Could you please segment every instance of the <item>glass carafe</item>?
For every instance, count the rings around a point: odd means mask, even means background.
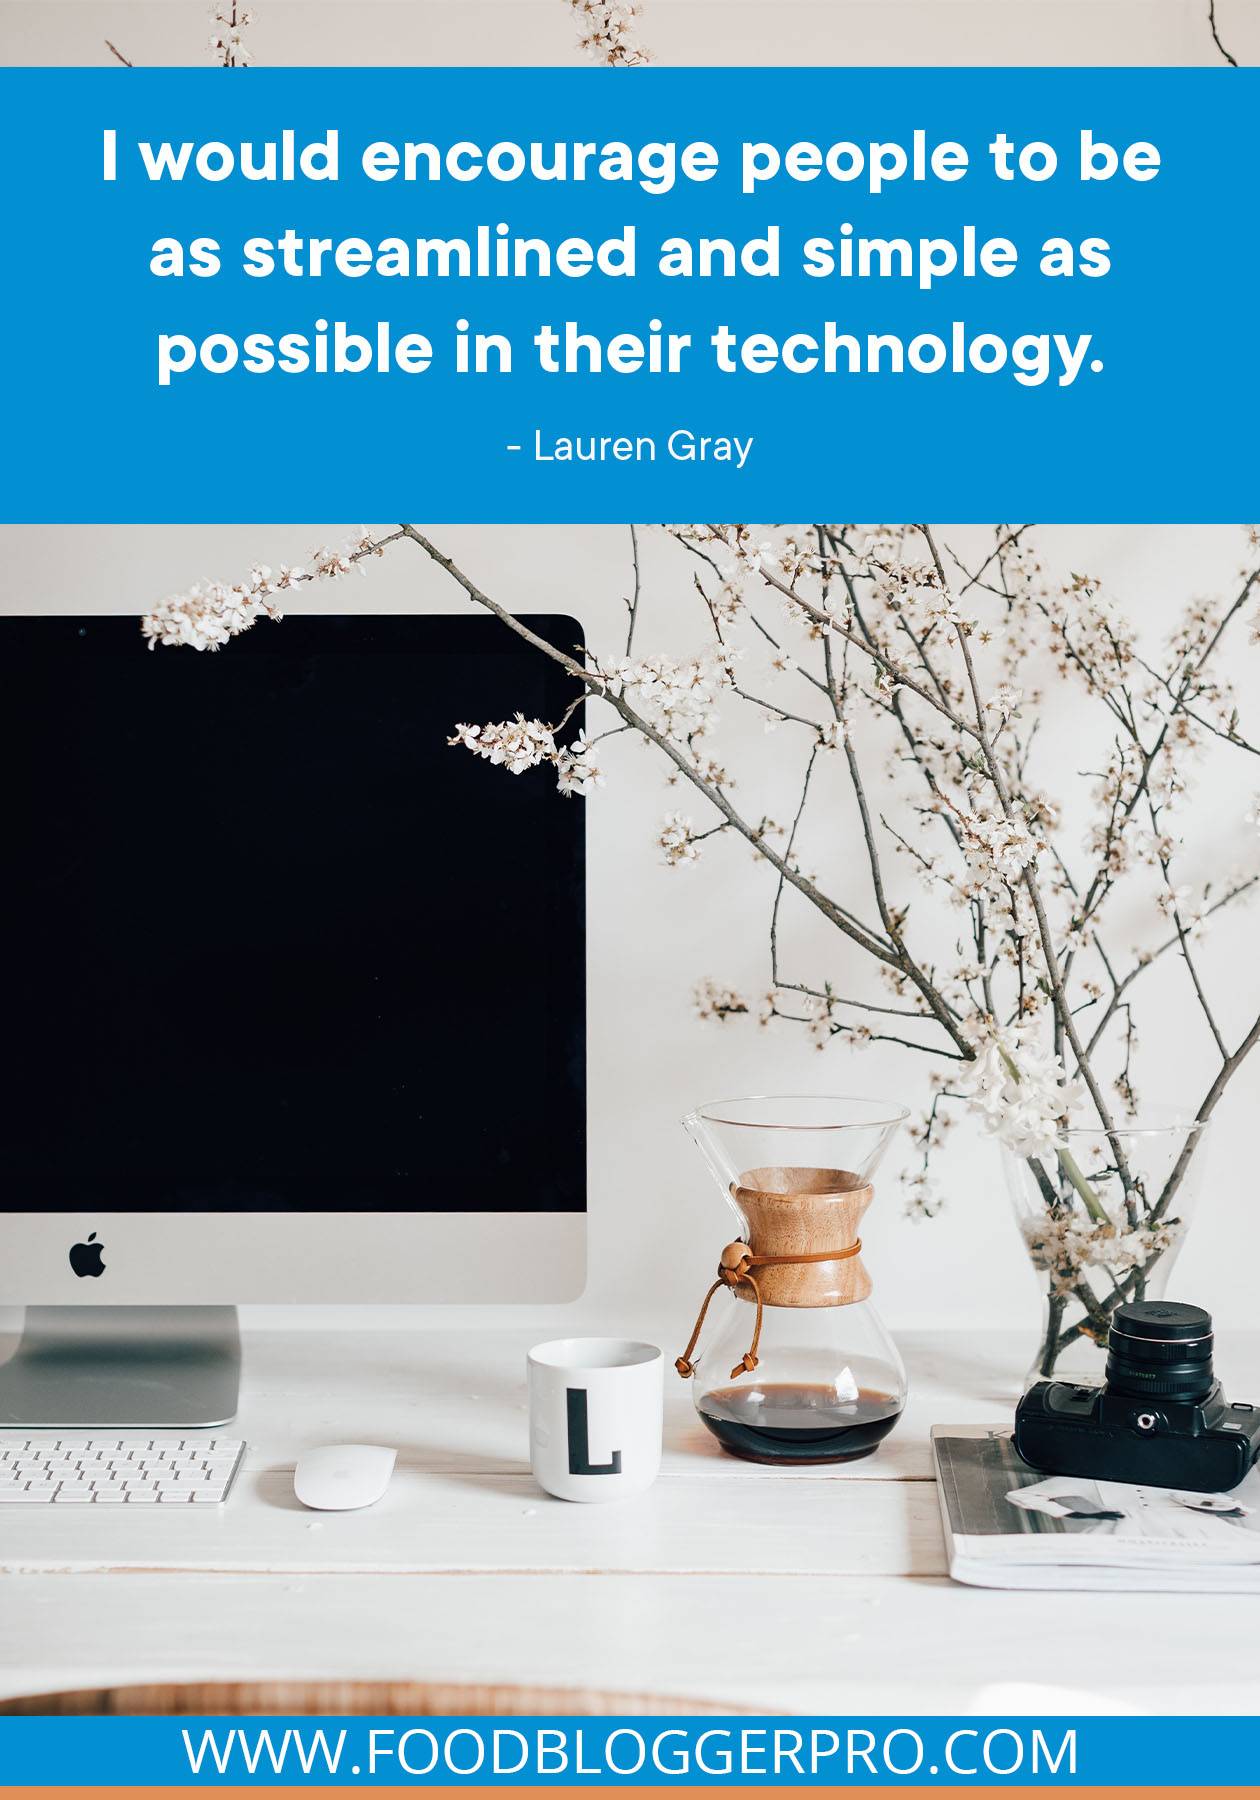
[[[907,1109],[883,1103],[836,1097],[792,1096],[734,1100],[705,1105],[683,1120],[739,1222],[739,1237],[725,1249],[690,1346],[676,1366],[691,1379],[698,1416],[726,1450],[751,1461],[777,1464],[836,1463],[869,1454],[892,1429],[904,1407],[907,1389],[903,1364],[870,1299],[871,1281],[861,1259],[860,1222],[873,1197],[872,1177]]]

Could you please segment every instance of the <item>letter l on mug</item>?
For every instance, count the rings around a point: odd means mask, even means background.
[[[594,1465],[589,1461],[589,1426],[586,1389],[569,1388],[566,1393],[567,1405],[567,1429],[569,1468],[571,1475],[615,1475],[621,1472],[621,1450],[613,1450],[610,1462]]]
[[[558,1498],[583,1502],[615,1500],[643,1492],[659,1474],[662,1433],[663,1360],[658,1347],[616,1338],[571,1338],[538,1345],[528,1355],[530,1448],[531,1468],[541,1488]]]

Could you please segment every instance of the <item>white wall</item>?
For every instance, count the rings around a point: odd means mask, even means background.
[[[771,884],[746,847],[721,840],[695,869],[664,869],[652,842],[661,814],[679,802],[651,751],[624,737],[607,745],[608,786],[587,802],[590,850],[591,1304],[601,1313],[633,1316],[646,1283],[657,1282],[682,1327],[728,1232],[728,1218],[677,1121],[696,1102],[724,1094],[791,1090],[853,1092],[921,1103],[928,1064],[893,1047],[817,1052],[789,1026],[699,1025],[690,1010],[690,987],[698,975],[726,977],[754,991],[766,982],[765,923]],[[865,1234],[883,1305],[894,1325],[1022,1325],[1036,1299],[1007,1210],[994,1148],[964,1125],[940,1165],[950,1199],[946,1214],[930,1224],[905,1222],[893,1183],[885,1182]],[[134,612],[201,576],[233,578],[255,559],[302,561],[320,541],[340,541],[348,527],[222,527],[10,529],[0,535],[4,611]],[[630,573],[626,527],[487,527],[428,528],[483,587],[513,608],[574,610],[598,647],[618,643]],[[1227,590],[1240,564],[1242,537],[1234,528],[1047,528],[1037,534],[1051,568],[1097,573],[1157,643],[1187,596]],[[1177,1290],[1212,1305],[1226,1324],[1252,1323],[1260,1234],[1251,1133],[1260,1087],[1260,1054],[1218,1115],[1214,1181],[1178,1272]],[[1210,1045],[1172,958],[1153,982],[1142,1016],[1146,1099],[1190,1106],[1211,1075]],[[460,594],[414,547],[404,544],[319,600],[328,609],[455,610]],[[644,534],[645,609],[637,643],[699,646],[685,558],[661,533]],[[1225,1030],[1238,1036],[1260,999],[1250,912],[1212,933],[1203,949],[1205,969],[1223,999]],[[1208,867],[1260,856],[1236,793],[1227,802],[1208,789],[1187,817]],[[1089,704],[1076,700],[1048,711],[1046,765],[1057,792],[1073,791],[1077,766],[1092,767]],[[862,960],[797,910],[785,946],[809,966],[862,986]],[[748,782],[768,781],[791,747],[784,735],[738,728],[729,717],[729,745]],[[1260,711],[1260,657],[1241,658],[1254,719]],[[980,528],[939,528],[964,554],[986,536]]]
[[[768,885],[744,851],[728,846],[682,877],[659,867],[651,845],[655,824],[671,800],[648,753],[620,741],[607,789],[591,802],[592,1303],[625,1316],[648,1276],[664,1283],[682,1328],[726,1232],[726,1219],[676,1121],[698,1098],[796,1086],[920,1098],[925,1067],[890,1051],[816,1053],[785,1028],[767,1036],[750,1025],[700,1028],[687,1003],[692,980],[705,972],[759,985]],[[643,35],[664,63],[1215,63],[1204,0],[646,0]],[[890,1188],[874,1209],[866,1236],[884,1308],[895,1324],[1022,1324],[1035,1295],[1004,1206],[992,1148],[967,1132],[950,1147],[950,1210],[933,1225],[909,1226]],[[560,0],[260,0],[253,47],[260,63],[563,63],[573,60],[573,27]],[[5,531],[0,549],[3,610],[133,611],[203,575],[232,576],[255,558],[296,559],[346,527],[223,527]],[[627,577],[625,528],[506,528],[433,529],[489,590],[517,608],[566,606],[585,618],[596,642],[615,633]],[[0,61],[14,64],[107,62],[107,35],[139,63],[199,62],[207,28],[202,0],[0,0]],[[1157,636],[1179,600],[1226,584],[1238,566],[1238,538],[1230,531],[1114,528],[1048,530],[1041,537],[1058,564],[1100,572]],[[1260,1064],[1245,1073],[1219,1117],[1215,1186],[1180,1267],[1178,1288],[1217,1307],[1224,1323],[1251,1323],[1260,1223],[1252,1195],[1254,1157],[1248,1128],[1260,1094]],[[1184,1102],[1201,1091],[1206,1046],[1174,968],[1162,973],[1145,1026],[1149,1097]],[[354,604],[384,609],[447,609],[458,599],[439,572],[403,547],[350,591]],[[1214,972],[1255,988],[1249,924],[1215,932],[1206,954]],[[685,580],[666,543],[647,548],[648,580],[662,620],[687,604]],[[1250,0],[1218,0],[1220,28],[1242,60],[1260,59],[1260,9]],[[1211,853],[1222,855],[1236,824],[1228,811],[1211,820]],[[230,514],[239,473],[225,452],[222,510]],[[1051,722],[1068,746],[1079,719],[1072,712]]]

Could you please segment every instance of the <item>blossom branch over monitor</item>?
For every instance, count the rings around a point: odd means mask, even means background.
[[[441,567],[471,600],[568,672],[578,694],[612,713],[609,731],[568,735],[574,718],[453,723],[451,743],[515,773],[551,766],[563,793],[589,795],[605,783],[601,740],[628,732],[652,746],[692,805],[671,804],[656,839],[666,864],[686,868],[731,833],[745,841],[776,877],[768,921],[770,983],[758,1014],[803,1024],[816,1044],[892,1042],[943,1065],[918,1135],[923,1159],[912,1181],[913,1210],[929,1216],[940,1208],[929,1169],[956,1102],[964,1104],[1031,1169],[1045,1201],[1033,1254],[1083,1310],[1045,1354],[1084,1331],[1103,1338],[1115,1306],[1136,1294],[1178,1237],[1177,1197],[1199,1139],[1193,1135],[1156,1194],[1130,1166],[1124,1126],[1137,1110],[1133,990],[1150,967],[1175,950],[1215,1062],[1195,1117],[1208,1119],[1260,1035],[1260,1020],[1232,1038],[1200,965],[1199,944],[1210,920],[1257,889],[1255,832],[1249,862],[1219,878],[1184,880],[1178,824],[1196,764],[1211,755],[1245,771],[1256,749],[1243,732],[1228,670],[1230,648],[1260,636],[1260,547],[1253,533],[1236,590],[1222,602],[1194,602],[1162,649],[1147,646],[1091,577],[1049,578],[1026,527],[998,527],[990,550],[971,569],[924,525],[865,529],[831,523],[761,532],[742,525],[669,527],[699,605],[700,643],[687,654],[635,651],[646,630],[639,533],[631,535],[632,589],[621,650],[553,646],[478,584],[418,527],[408,522],[376,539],[365,531],[338,553],[318,552],[309,570],[253,570],[242,584],[202,586],[162,603],[143,622],[150,643],[215,648],[277,609],[277,596],[308,579],[333,576],[403,540]],[[1083,848],[1064,831],[1059,802],[1036,778],[1038,730],[1053,697],[1026,684],[1044,669],[1058,691],[1083,693],[1105,726]],[[743,807],[726,757],[714,752],[728,703],[800,744],[789,828]],[[785,973],[784,897],[796,893],[873,972],[873,989]],[[824,856],[838,829],[862,845],[866,893],[809,869],[803,845]],[[1122,956],[1113,942],[1118,896],[1144,885],[1159,930]],[[735,985],[707,976],[696,987],[701,1016],[727,1021],[755,1011]],[[1107,1143],[1110,1169],[1087,1175],[1063,1138],[1065,1125],[1090,1119]],[[1238,796],[1238,825],[1256,825],[1260,802]]]
[[[604,784],[602,741],[629,732],[653,747],[691,804],[671,803],[656,838],[665,863],[686,869],[733,833],[775,876],[768,920],[770,985],[756,1008],[734,984],[706,975],[695,990],[700,1015],[725,1021],[753,1014],[802,1024],[816,1044],[890,1042],[936,1060],[933,1098],[918,1130],[921,1162],[912,1180],[912,1210],[927,1217],[940,1209],[930,1162],[960,1102],[1027,1165],[1044,1201],[1029,1247],[1052,1283],[1054,1334],[1044,1361],[1082,1332],[1103,1339],[1116,1305],[1137,1294],[1180,1234],[1177,1198],[1201,1136],[1193,1133],[1156,1193],[1130,1165],[1125,1126],[1137,1111],[1133,989],[1164,956],[1178,954],[1212,1065],[1195,1118],[1207,1121],[1260,1036],[1260,1020],[1232,1036],[1201,967],[1200,942],[1211,919],[1257,890],[1259,800],[1237,799],[1239,838],[1250,838],[1250,857],[1226,875],[1186,880],[1180,827],[1197,764],[1220,761],[1219,792],[1253,765],[1228,669],[1235,648],[1260,637],[1260,544],[1253,533],[1235,591],[1221,602],[1194,601],[1162,648],[1147,645],[1091,577],[1049,578],[1026,527],[998,527],[990,550],[970,568],[927,528],[675,526],[668,533],[688,566],[701,640],[688,654],[635,651],[647,629],[639,531],[631,533],[631,591],[621,649],[553,646],[477,583],[415,524],[315,555],[310,570],[253,571],[236,586],[205,585],[162,603],[143,622],[150,643],[213,649],[277,610],[277,595],[407,541],[446,572],[469,599],[568,672],[576,702],[558,722],[525,719],[454,724],[450,743],[515,773],[550,766],[563,793],[589,795]],[[1058,694],[1082,693],[1104,726],[1083,845],[1065,830],[1058,799],[1036,779],[1038,733]],[[746,807],[717,740],[727,704],[799,745],[785,828]],[[793,892],[850,947],[844,988],[824,973],[787,974],[784,899]],[[838,838],[861,844],[865,891],[805,863],[805,843],[823,860]],[[1144,891],[1153,928],[1146,943],[1118,951],[1119,899],[1128,906]],[[1089,1120],[1107,1144],[1107,1167],[1084,1171],[1062,1132]],[[613,717],[608,731],[569,735],[580,698],[599,702]],[[854,979],[864,963],[876,980],[864,993]],[[677,627],[676,603],[652,628]],[[1076,1301],[1081,1316],[1068,1323],[1062,1297]]]

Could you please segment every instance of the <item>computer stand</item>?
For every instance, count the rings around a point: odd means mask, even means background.
[[[237,1411],[241,1351],[237,1314],[233,1306],[148,1307],[144,1306],[78,1307],[28,1307],[20,1343],[10,1360],[0,1365],[0,1430],[21,1426],[41,1427],[198,1428],[221,1425],[232,1419]]]

